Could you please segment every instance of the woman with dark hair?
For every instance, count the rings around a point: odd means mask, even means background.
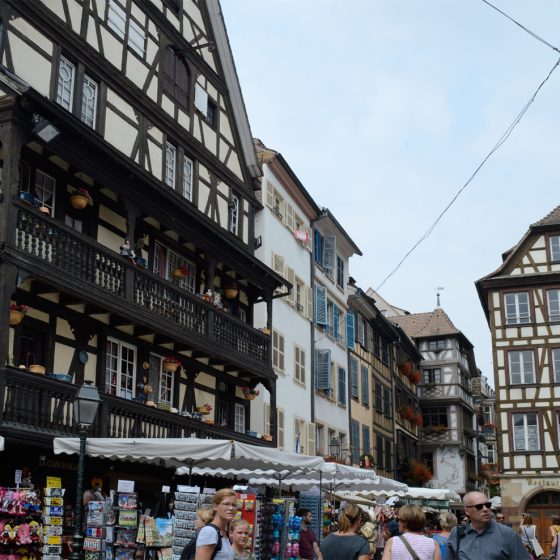
[[[524,514],[520,525],[518,529],[518,532],[521,538],[523,544],[530,554],[534,556],[533,546],[531,540],[537,538],[536,524],[533,524],[532,516],[528,514]]]
[[[340,560],[342,559],[369,560],[370,556],[370,550],[368,540],[359,534],[362,525],[364,521],[361,508],[353,504],[349,504],[340,512],[338,520],[338,530],[328,535],[321,545],[321,552],[324,560]]]
[[[552,543],[551,544],[551,557],[555,559],[560,559],[560,547],[558,546],[560,538],[560,516],[554,514],[551,518],[551,525],[549,528]]]
[[[383,555],[382,560],[410,560],[414,558],[414,554],[420,560],[441,560],[441,554],[439,546],[437,546],[433,539],[422,535],[426,524],[426,516],[418,505],[408,504],[400,508],[398,522],[400,535],[390,538],[386,543]]]

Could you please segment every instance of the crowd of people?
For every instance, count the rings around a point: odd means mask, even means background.
[[[458,518],[451,512],[441,513],[436,521],[431,520],[431,528],[423,509],[417,505],[397,502],[393,508],[384,510],[374,525],[367,512],[354,504],[348,504],[338,512],[336,527],[319,545],[312,529],[313,515],[309,510],[298,510],[301,521],[299,556],[302,560],[494,560],[502,559],[517,560],[536,560],[544,558],[537,529],[530,515],[526,514],[516,531],[501,512],[493,513],[487,496],[480,492],[469,492],[463,497],[464,513]],[[234,519],[237,507],[236,493],[229,489],[222,489],[214,495],[211,506],[197,511],[195,528],[197,535],[191,556],[180,560],[255,560],[246,547],[250,537],[250,528],[247,521]],[[548,529],[552,543],[551,560],[560,560],[559,542],[560,538],[560,517],[554,516]]]

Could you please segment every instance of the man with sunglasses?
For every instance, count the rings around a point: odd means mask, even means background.
[[[446,560],[530,560],[530,556],[516,533],[510,528],[502,524],[499,524],[492,520],[491,504],[487,496],[480,492],[468,492],[463,499],[465,513],[469,518],[469,522],[464,526],[460,525],[454,528],[450,534],[448,540]]]

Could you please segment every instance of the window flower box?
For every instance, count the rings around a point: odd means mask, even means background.
[[[85,208],[89,203],[93,203],[93,199],[91,195],[87,189],[83,188],[79,188],[75,194],[70,195],[70,202],[73,208],[80,210]]]
[[[176,358],[176,357],[172,356],[171,357],[167,357],[163,359],[162,366],[163,371],[170,373],[174,373],[178,368],[178,367],[182,365],[180,361]]]
[[[14,303],[12,303],[10,307],[10,311],[9,324],[13,326],[20,324],[24,317],[27,313],[29,308],[27,306]]]

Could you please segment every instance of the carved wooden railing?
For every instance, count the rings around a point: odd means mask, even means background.
[[[472,396],[468,394],[466,390],[457,383],[452,383],[448,384],[424,384],[420,385],[420,399],[440,399],[459,398],[472,407],[473,405],[473,400]]]
[[[88,297],[87,285],[92,286],[131,305],[131,314],[139,307],[154,314],[174,327],[197,336],[205,337],[218,346],[263,364],[269,364],[270,337],[226,313],[215,308],[198,297],[178,287],[148,270],[135,266],[127,260],[79,232],[32,209],[17,203],[18,211],[16,238],[16,249],[28,256],[54,267],[61,273],[71,279],[84,283],[84,300]]]
[[[15,368],[8,367],[0,371],[0,423],[3,433],[7,433],[11,430],[26,431],[40,439],[47,439],[53,436],[72,437],[78,432],[73,419],[73,403],[78,389],[75,385],[34,374]],[[131,438],[135,437],[156,438],[181,438],[192,437],[216,439],[231,439],[264,446],[273,446],[273,443],[231,430],[223,427],[219,427],[173,413],[148,407],[141,403],[120,398],[100,392],[101,403],[99,407],[96,421],[89,431],[89,436],[98,437]]]

